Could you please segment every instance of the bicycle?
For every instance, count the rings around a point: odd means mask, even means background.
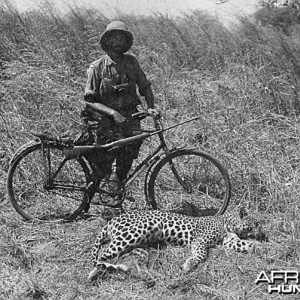
[[[73,140],[50,136],[45,134],[32,133],[36,139],[24,145],[16,151],[11,160],[7,180],[7,189],[10,201],[17,212],[26,220],[34,220],[43,222],[72,221],[83,213],[88,213],[91,206],[93,197],[97,192],[100,196],[111,197],[117,196],[105,189],[105,178],[100,182],[95,175],[95,168],[89,159],[87,153],[95,153],[101,151],[112,151],[135,141],[144,140],[152,136],[158,136],[159,145],[131,171],[126,181],[121,197],[125,202],[127,187],[145,170],[144,191],[147,207],[154,209],[164,209],[173,210],[182,207],[188,202],[192,205],[190,209],[193,214],[194,209],[212,210],[213,214],[223,214],[229,203],[231,192],[231,185],[228,172],[216,158],[206,152],[192,148],[179,147],[170,149],[167,144],[163,132],[200,118],[198,116],[171,126],[164,128],[160,114],[153,118],[154,128],[143,130],[137,135],[109,142],[103,145],[93,143],[81,145],[76,144]],[[146,112],[138,112],[131,117],[141,120],[149,116]],[[86,122],[89,137],[97,124]]]

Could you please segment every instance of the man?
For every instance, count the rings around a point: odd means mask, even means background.
[[[125,123],[126,118],[137,112],[137,105],[141,104],[137,92],[137,86],[140,95],[145,97],[149,112],[155,114],[153,94],[151,88],[151,84],[147,79],[144,73],[135,57],[129,54],[125,54],[131,47],[133,43],[133,36],[131,32],[127,30],[126,25],[120,21],[112,21],[107,27],[100,39],[101,48],[107,53],[91,64],[87,72],[88,77],[85,89],[86,110],[89,111],[100,113],[100,125],[97,134],[97,143],[105,143],[109,140],[116,138],[128,137],[140,129],[140,123],[136,120],[130,120]],[[116,160],[116,171],[111,175],[110,182],[110,188],[113,193],[118,194],[121,189],[134,160],[138,155],[138,153],[142,142],[136,142],[109,153],[102,153],[101,158],[100,167],[96,174],[102,179],[111,172],[113,160]]]

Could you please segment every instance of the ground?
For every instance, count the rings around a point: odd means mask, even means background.
[[[253,299],[273,299],[267,292],[267,284],[256,285],[255,281],[262,270],[281,269],[298,269],[299,241],[287,234],[276,237],[277,242],[272,241],[275,237],[274,232],[269,231],[271,242],[262,244],[262,248],[258,251],[250,254],[234,253],[219,247],[211,249],[208,260],[187,276],[183,274],[180,268],[187,254],[187,248],[169,246],[166,250],[155,250],[151,252],[148,268],[154,276],[156,284],[151,288],[133,272],[127,274],[121,273],[109,274],[93,283],[87,281],[88,274],[92,266],[90,259],[91,250],[97,234],[102,226],[97,218],[77,221],[69,224],[33,224],[22,221],[5,200],[1,205],[0,265],[0,288],[2,292],[1,299],[96,299],[162,299]],[[274,220],[268,220],[272,223],[266,225],[266,230],[271,230]],[[274,295],[274,299],[279,296]]]

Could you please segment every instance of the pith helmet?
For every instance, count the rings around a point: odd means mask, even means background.
[[[132,34],[127,28],[127,27],[124,22],[118,21],[113,21],[107,25],[106,29],[101,36],[100,41],[101,48],[106,52],[108,52],[108,45],[107,43],[110,36],[113,32],[118,31],[119,31],[125,34],[126,38],[126,45],[123,50],[123,53],[127,52],[131,47],[133,43],[133,39],[134,39]]]

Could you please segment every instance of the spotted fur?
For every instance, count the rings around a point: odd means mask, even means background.
[[[241,252],[248,252],[253,246],[253,241],[240,240],[239,236],[247,237],[247,233],[252,233],[259,224],[248,217],[241,218],[240,213],[235,210],[221,216],[195,217],[191,217],[168,212],[156,211],[132,211],[114,218],[105,225],[96,240],[92,253],[92,260],[94,267],[89,276],[90,280],[95,278],[101,269],[115,269],[127,271],[129,267],[123,264],[114,264],[109,262],[116,258],[120,258],[123,254],[131,252],[134,248],[144,248],[161,246],[170,244],[183,246],[188,245],[191,249],[191,255],[186,261],[183,266],[183,270],[187,272],[193,269],[201,262],[206,260],[208,253],[208,248],[212,247],[222,242],[224,247]],[[109,245],[99,255],[100,250],[105,244]]]

